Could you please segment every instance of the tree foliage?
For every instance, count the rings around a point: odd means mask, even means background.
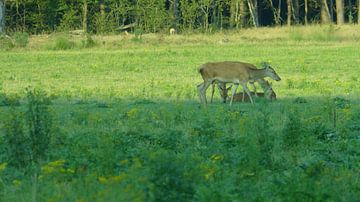
[[[137,29],[147,32],[157,32],[166,30],[172,27],[178,30],[194,30],[207,31],[234,28],[240,28],[248,26],[260,26],[304,24],[321,22],[326,23],[336,22],[340,24],[359,21],[357,0],[342,1],[338,0],[218,0],[140,0],[136,1],[132,0],[6,0],[1,0],[0,4],[5,1],[5,9],[0,9],[0,30],[5,26],[1,26],[1,14],[5,14],[6,31],[18,31],[36,34],[57,31],[64,31],[82,29],[90,33],[112,33],[122,31],[125,26],[130,24],[130,31]]]

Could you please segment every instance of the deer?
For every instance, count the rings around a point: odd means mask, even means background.
[[[203,64],[199,68],[199,72],[203,78],[204,82],[198,85],[197,87],[200,100],[202,103],[207,104],[206,95],[206,91],[210,85],[215,82],[230,83],[234,84],[230,101],[230,106],[232,106],[234,96],[239,85],[241,84],[244,90],[250,98],[250,102],[254,103],[247,85],[248,82],[254,82],[265,77],[269,77],[279,82],[281,79],[278,75],[273,68],[268,65],[262,69],[257,69],[255,65],[243,62],[225,61],[223,62],[212,62]]]
[[[269,100],[271,101],[276,100],[276,93],[273,91],[272,86],[269,82],[263,79],[259,79],[258,81],[265,92],[261,93],[257,93],[254,85],[255,84],[250,82],[254,88],[254,92],[250,92],[252,96],[254,95],[257,97],[264,97]],[[223,102],[225,104],[228,97],[228,91],[232,88],[232,84],[228,87],[226,87],[226,83],[219,82],[215,83],[215,81],[212,85],[212,92],[211,103],[212,101],[214,92],[214,88],[215,84],[216,84]],[[243,93],[237,93],[233,96],[235,101],[245,102],[249,102],[250,100],[246,93],[242,92]]]
[[[215,90],[215,85],[216,85],[219,91],[220,95],[223,100],[223,103],[227,103],[226,102],[228,96],[228,92],[232,87],[232,85],[227,88],[226,87],[226,83],[218,82],[214,81],[212,84],[212,91],[210,103],[214,102],[213,101],[213,98]]]
[[[271,101],[276,100],[276,93],[273,91],[272,86],[269,82],[262,79],[261,79],[257,82],[259,82],[264,91],[263,93],[251,92],[250,92],[252,96],[254,95],[257,97],[263,97]],[[217,83],[217,86],[224,104],[226,101],[228,96],[228,92],[231,88],[233,86],[226,88],[226,84],[224,83]],[[245,102],[250,102],[248,95],[244,92],[241,93],[236,93],[234,96],[234,101]],[[215,83],[214,85],[213,83],[213,89],[214,87]],[[212,95],[214,93],[213,91]]]
[[[232,85],[230,85],[227,89],[226,87],[226,83],[217,82],[213,82],[212,85],[211,104],[212,102],[215,89],[215,84],[217,84],[217,87],[220,93],[221,98],[223,99],[223,103],[226,103],[226,100],[228,96],[228,92],[232,87]],[[266,81],[263,79],[261,79],[258,81],[263,89],[264,90],[271,88],[270,84]],[[256,92],[256,88],[254,84],[255,81],[249,81],[249,82],[252,86],[254,90],[255,91],[251,94],[256,96],[258,96],[258,93]],[[264,67],[269,66],[269,64],[265,62],[263,62]],[[245,92],[244,90],[242,95],[245,96]],[[268,97],[266,98],[271,100],[270,97]],[[263,96],[263,93],[262,95],[259,96]],[[244,101],[244,98],[243,99]]]
[[[277,100],[276,99],[276,94],[273,90],[271,84],[267,81],[260,85],[263,87],[264,91],[262,94],[261,92],[259,93],[251,92],[251,95],[253,95],[257,94],[258,97],[263,97],[271,101]],[[241,92],[234,94],[234,101],[245,102],[250,102],[250,98],[249,97],[246,93],[242,92]],[[261,83],[263,82],[258,82]]]

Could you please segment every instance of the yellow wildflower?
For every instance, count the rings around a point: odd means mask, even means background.
[[[121,174],[117,176],[113,176],[109,179],[114,182],[119,182],[126,178],[126,174]]]
[[[134,108],[132,109],[127,112],[127,116],[130,118],[132,118],[136,117],[138,113],[138,109],[136,108]]]
[[[224,158],[225,157],[221,154],[215,154],[211,156],[211,159],[214,161],[222,161]]]
[[[21,181],[19,180],[14,180],[12,181],[13,185],[16,185],[14,186],[19,187],[21,185]]]
[[[67,172],[68,173],[74,174],[75,172],[73,169],[69,168],[66,170]]]
[[[100,176],[98,179],[100,183],[105,184],[107,183],[107,179],[104,177]]]
[[[0,166],[0,171],[1,173],[4,169],[5,171],[6,166],[7,168],[7,163],[5,162],[6,163],[1,163]]]
[[[208,180],[216,173],[216,169],[215,168],[211,168],[207,170],[209,171],[204,175],[206,180]]]
[[[58,161],[49,162],[48,165],[52,167],[62,167],[64,165],[65,161],[66,160],[56,160]]]
[[[120,161],[120,165],[124,165],[123,166],[128,164],[129,160],[127,159],[122,160]]]
[[[53,172],[54,172],[55,169],[53,169],[55,168],[47,165],[43,166],[41,168],[42,173],[43,172],[49,174]]]

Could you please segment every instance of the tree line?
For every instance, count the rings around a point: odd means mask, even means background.
[[[47,33],[56,31],[81,30],[90,33],[114,33],[129,29],[133,31],[138,29],[142,32],[159,32],[173,27],[178,31],[188,31],[197,30],[209,32],[224,29],[237,29],[247,27],[252,27],[282,25],[291,25],[317,23],[335,23],[339,24],[360,22],[359,14],[360,0],[0,0],[0,32],[26,32],[34,34]]]

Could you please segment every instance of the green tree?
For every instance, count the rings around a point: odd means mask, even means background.
[[[5,0],[0,0],[0,33],[3,33],[5,30]]]
[[[196,1],[180,0],[181,18],[182,16],[183,22],[182,20],[183,29],[187,29],[190,30],[194,28],[195,28],[195,23],[197,16],[198,6],[199,8],[198,2]]]
[[[344,0],[336,0],[336,12],[337,24],[342,25],[344,22]]]

